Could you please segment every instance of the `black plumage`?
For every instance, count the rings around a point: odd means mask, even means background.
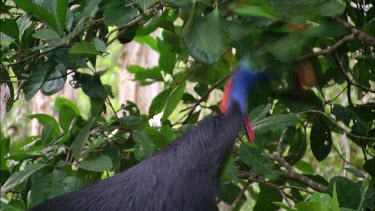
[[[76,210],[153,210],[217,210],[216,203],[217,188],[220,172],[224,162],[228,156],[242,125],[243,116],[237,103],[234,103],[226,114],[221,114],[207,117],[192,129],[175,140],[169,145],[158,153],[129,169],[104,180],[92,184],[78,191],[65,194],[49,200],[30,209],[31,210],[49,210],[58,211],[67,210],[71,211]]]

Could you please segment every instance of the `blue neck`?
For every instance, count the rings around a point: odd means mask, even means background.
[[[230,108],[233,108],[233,103],[235,102],[239,105],[242,115],[247,116],[247,100],[249,91],[250,91],[258,80],[264,77],[264,73],[257,73],[257,72],[256,68],[250,66],[242,63],[237,67],[236,72],[233,76],[232,80],[232,84],[230,100],[229,105]]]

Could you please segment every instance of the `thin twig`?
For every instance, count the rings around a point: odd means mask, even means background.
[[[287,195],[283,190],[279,189],[278,188],[280,195],[281,193],[282,197],[288,205],[289,207],[293,207],[293,205],[289,200],[288,196]]]
[[[244,187],[243,187],[241,191],[236,198],[232,205],[232,209],[236,209],[235,208],[241,199],[242,197],[245,193],[249,187],[252,183],[252,181],[250,180],[248,180]]]
[[[336,62],[339,66],[339,70],[344,77],[348,84],[355,86],[369,92],[375,93],[375,90],[372,90],[362,85],[355,82],[353,81],[355,80],[350,79],[350,77],[345,69],[336,52],[334,52],[333,55]],[[348,89],[349,90],[350,90],[349,86]]]
[[[272,160],[276,161],[281,165],[284,167],[285,167],[286,170],[290,172],[295,172],[291,165],[284,160],[281,156],[274,154],[265,154],[266,157]]]
[[[114,30],[108,33],[108,35],[106,35],[106,38],[109,38],[110,35],[116,31],[119,31],[117,35],[113,38],[107,42],[106,46],[108,46],[118,39],[118,37],[122,35],[129,27],[139,23],[140,22],[147,16],[156,14],[158,10],[162,9],[164,7],[164,3],[160,2],[148,9],[146,13],[141,14],[129,22],[125,25]]]
[[[353,26],[347,22],[337,17],[331,17],[333,20],[347,28],[355,37],[367,44],[373,47],[375,47],[375,38],[357,29]]]
[[[229,74],[227,75],[218,81],[213,85],[212,86],[207,92],[202,95],[200,99],[196,102],[190,110],[188,114],[184,115],[182,118],[186,117],[184,116],[189,116],[194,112],[196,108],[209,94],[223,82],[232,74]],[[187,118],[186,120],[181,124],[186,124]]]
[[[289,128],[285,128],[282,132],[282,133],[279,139],[277,146],[277,152],[280,156],[281,152],[281,145],[284,138],[287,130]]]
[[[332,145],[333,149],[334,149],[340,158],[344,161],[344,165],[351,164],[349,165],[353,165],[355,164],[351,163],[344,158],[341,154],[337,148],[333,143]]]
[[[287,189],[295,189],[300,190],[306,192],[310,194],[313,194],[314,192],[309,190],[306,188],[301,187],[297,186],[290,185],[286,186],[281,186],[278,188]]]
[[[321,192],[325,192],[327,189],[327,187],[319,183],[318,183],[311,179],[307,177],[297,173],[293,172],[285,172],[281,171],[279,175],[279,177],[293,180],[298,181],[308,186],[317,191]]]
[[[327,48],[320,51],[315,52],[304,55],[298,58],[298,60],[303,60],[315,57],[319,57],[318,56],[331,54],[333,52],[341,46],[347,42],[351,41],[355,39],[355,36],[352,34],[348,34],[350,35],[347,35],[340,40],[338,42],[331,46],[328,46]]]
[[[338,127],[348,136],[352,138],[361,139],[366,140],[375,141],[375,138],[362,136],[357,135],[353,134],[345,129],[336,122],[333,118],[329,116],[325,113],[321,111],[317,110],[307,110],[309,111],[304,111],[298,114],[313,113],[321,114],[328,119],[334,124]]]

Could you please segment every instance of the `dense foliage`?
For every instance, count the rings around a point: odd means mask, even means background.
[[[126,169],[154,154],[195,124],[203,111],[216,111],[218,106],[207,99],[213,91],[221,90],[232,69],[241,58],[248,57],[263,71],[267,71],[271,80],[258,85],[249,96],[249,113],[256,135],[255,144],[248,143],[245,137],[239,138],[222,173],[218,199],[236,209],[274,210],[280,207],[289,210],[374,210],[374,161],[375,130],[374,96],[375,90],[374,37],[375,25],[373,1],[315,0],[284,1],[274,0],[211,0],[184,1],[126,0],[2,0],[1,5],[1,82],[9,85],[11,97],[7,104],[8,112],[21,91],[27,102],[39,91],[46,95],[53,95],[65,86],[72,86],[83,91],[90,99],[90,114],[83,114],[75,103],[67,99],[58,98],[53,106],[58,118],[44,114],[29,114],[30,119],[36,118],[44,126],[40,136],[27,136],[24,140],[15,140],[11,137],[1,137],[1,205],[4,210],[22,210],[55,196],[72,191]],[[148,114],[140,113],[136,104],[129,102],[118,111],[113,110],[111,86],[102,82],[101,78],[106,72],[96,70],[97,58],[109,55],[107,47],[117,41],[121,43],[140,42],[160,53],[159,66],[148,68],[133,65],[128,68],[142,85],[160,82],[164,85],[163,91],[153,99]],[[149,126],[149,119],[162,112],[161,124],[156,127]],[[149,34],[158,28],[163,28],[161,36],[155,39]],[[194,93],[188,92],[187,85],[194,86]],[[171,118],[175,112],[180,112],[178,120]],[[347,152],[342,146],[349,146]]]

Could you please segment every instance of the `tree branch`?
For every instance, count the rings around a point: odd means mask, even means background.
[[[328,46],[327,48],[320,51],[315,52],[304,55],[298,58],[299,61],[311,58],[316,57],[323,55],[331,54],[333,52],[344,44],[355,39],[355,36],[352,34],[348,34],[350,35],[347,35],[340,40],[338,42],[331,46]]]
[[[347,28],[356,38],[373,47],[375,47],[375,38],[371,36],[370,36],[363,32],[357,29],[353,26],[347,22],[337,17],[331,17],[333,20]]]
[[[335,125],[341,129],[346,135],[352,138],[361,139],[366,140],[375,141],[375,138],[362,136],[356,135],[351,133],[338,124],[337,123],[333,118],[329,116],[325,113],[321,111],[317,110],[309,110],[300,113],[298,114],[311,113],[315,113],[320,114],[327,118],[328,119]]]
[[[355,86],[369,92],[375,93],[375,90],[372,90],[362,85],[357,83],[352,80],[347,72],[343,66],[343,65],[340,60],[336,52],[334,52],[333,55],[336,62],[339,66],[339,70],[344,77],[348,84]],[[350,90],[349,86],[348,89]]]
[[[252,183],[251,179],[250,181],[249,179],[248,181],[242,189],[241,191],[236,198],[232,205],[231,206],[233,210],[237,205],[241,199],[243,195],[244,195],[246,191]]]
[[[309,178],[294,172],[287,172],[281,171],[279,175],[279,177],[287,179],[289,179],[293,180],[298,181],[308,186],[317,191],[321,192],[325,192],[327,189],[327,187],[321,184],[314,181]]]
[[[190,110],[188,114],[186,115],[184,115],[184,117],[186,116],[190,116],[195,110],[198,105],[215,89],[216,88],[230,76],[232,74],[229,74],[227,75],[218,81],[213,85],[212,86],[207,92],[203,94],[201,98],[196,102]],[[186,120],[181,124],[186,124],[186,123],[187,118]]]

